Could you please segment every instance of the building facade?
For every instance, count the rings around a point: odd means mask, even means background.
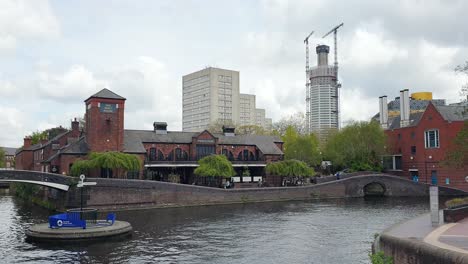
[[[202,131],[209,128],[212,124],[219,124],[240,126],[253,125],[261,126],[266,129],[271,129],[272,123],[270,119],[265,120],[265,109],[256,109],[256,96],[251,94],[241,94],[239,88],[239,72],[211,67],[183,76],[182,130],[191,132]]]
[[[327,131],[339,128],[339,100],[337,76],[335,67],[328,64],[329,46],[323,45],[316,46],[317,60],[317,66],[312,68],[309,71],[310,87],[310,94],[309,107],[310,111],[307,122],[310,127],[308,131],[316,133],[320,136],[322,134],[327,133]]]
[[[239,125],[243,126],[246,125],[251,125],[256,124],[256,117],[255,113],[256,105],[256,97],[255,95],[247,94],[240,94],[240,108],[239,106],[240,116]]]
[[[9,169],[13,169],[15,164],[15,158],[16,148],[4,147],[0,147],[0,149],[3,149],[5,155],[4,158],[4,164],[5,164],[4,168]]]
[[[168,180],[171,175],[179,175],[181,183],[194,183],[193,171],[198,166],[197,161],[205,156],[215,154],[225,155],[232,163],[239,175],[247,167],[253,175],[263,175],[263,170],[267,163],[283,159],[282,147],[283,143],[280,138],[272,136],[242,135],[235,135],[233,128],[226,128],[224,132],[219,134],[213,134],[207,131],[197,132],[168,131],[166,122],[154,122],[154,130],[124,130],[124,112],[126,99],[106,89],[104,89],[85,100],[86,120],[85,131],[79,130],[79,121],[73,120],[70,129],[50,140],[33,145],[27,136],[24,140],[24,145],[16,154],[17,158],[16,169],[41,171],[65,174],[69,174],[72,166],[76,160],[85,159],[90,152],[98,152],[115,151],[137,155],[144,166],[138,174],[133,172],[119,177],[137,179]],[[89,172],[91,177],[108,177],[109,175],[101,170],[94,170]]]
[[[239,124],[239,119],[239,71],[234,71],[210,67],[205,69],[183,76],[182,103],[182,127],[183,131],[201,131],[208,128],[212,124],[218,122],[225,122],[229,124]]]
[[[461,167],[448,166],[444,161],[447,153],[450,149],[456,136],[463,127],[468,118],[466,110],[463,106],[434,105],[430,100],[424,111],[412,112],[407,110],[410,109],[410,99],[408,95],[408,90],[403,90],[400,97],[401,111],[400,115],[392,119],[386,119],[389,114],[382,113],[385,109],[381,110],[381,118],[380,122],[386,133],[389,147],[388,151],[390,155],[384,157],[383,161],[384,169],[393,174],[406,177],[415,181],[436,185],[456,188],[468,191],[468,183],[465,178],[468,176],[468,163]],[[384,105],[382,98],[381,99],[381,105]]]

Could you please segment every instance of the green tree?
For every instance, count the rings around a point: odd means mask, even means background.
[[[38,131],[34,132],[30,135],[31,139],[31,144],[35,144],[40,143],[41,140],[50,140],[57,136],[58,135],[67,131],[68,130],[60,126],[58,127],[47,129],[43,131]]]
[[[277,122],[276,121],[273,125],[273,133],[280,136],[284,136],[288,127],[293,127],[297,133],[303,135],[307,134],[305,115],[301,112],[299,112],[295,114],[287,117],[284,117]]]
[[[459,168],[461,168],[468,165],[468,120],[466,120],[462,129],[458,133],[451,143],[445,157],[444,164],[448,166],[453,166]]]
[[[309,167],[306,163],[301,161],[292,159],[293,160],[288,160],[277,162],[267,164],[266,168],[266,172],[271,175],[281,176],[288,177],[309,177],[314,175],[315,173],[313,169]]]
[[[462,95],[462,99],[465,103],[468,99],[468,80],[466,83],[462,85],[460,92],[461,97]],[[468,61],[466,61],[464,65],[460,65],[455,68],[455,72],[458,73],[460,73],[466,75],[468,78]]]
[[[5,161],[5,153],[4,149],[0,147],[0,168],[4,168],[6,166]]]
[[[325,159],[331,160],[334,166],[343,168],[346,167],[359,171],[366,170],[381,170],[381,157],[385,150],[386,138],[385,134],[379,123],[374,121],[368,122],[363,121],[361,122],[354,122],[344,128],[340,131],[330,134],[326,141],[324,149],[324,155]]]
[[[99,168],[107,169],[107,173],[110,170],[116,171],[118,175],[122,175],[127,172],[133,172],[141,170],[141,162],[139,158],[135,155],[112,151],[113,152],[94,152],[90,153],[87,160],[82,160],[76,161],[73,165],[71,169],[71,174],[74,176],[78,176],[83,173],[88,173],[90,169]]]
[[[215,177],[219,177],[228,178],[232,177],[236,174],[230,161],[223,155],[211,155],[203,158],[198,161],[199,167],[196,168],[194,172],[197,176]]]
[[[310,166],[315,166],[319,164],[321,160],[319,146],[319,142],[317,138],[314,134],[305,134],[303,135],[299,134],[293,126],[289,126],[286,130],[282,138],[284,142],[283,148],[284,150],[285,159],[294,159],[299,160],[305,162]]]

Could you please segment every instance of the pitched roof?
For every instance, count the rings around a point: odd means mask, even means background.
[[[142,143],[173,143],[188,144],[192,143],[192,138],[198,136],[201,132],[182,132],[168,131],[167,134],[157,134],[151,130],[124,130],[124,152],[133,153],[145,153],[146,151]],[[281,138],[274,136],[246,135],[227,136],[216,133],[212,135],[217,138],[219,144],[239,145],[248,145],[257,146],[263,154],[274,155],[281,155],[283,153],[274,142],[282,142]]]
[[[468,107],[461,105],[450,105],[448,106],[435,106],[438,111],[443,117],[446,121],[461,121],[468,120]]]
[[[418,112],[414,113],[411,113],[410,116],[410,124],[406,127],[410,127],[415,126],[418,124],[424,113],[425,112]],[[400,115],[395,117],[391,120],[389,118],[389,124],[388,129],[396,129],[400,128],[401,115],[400,117]]]
[[[468,110],[465,106],[461,105],[457,105],[441,106],[433,105],[436,109],[442,116],[446,121],[461,121],[468,120]],[[419,123],[424,112],[410,113],[410,123],[408,127],[415,126]],[[397,115],[393,120],[389,120],[389,125],[388,129],[396,129],[400,128],[400,123],[401,117]]]
[[[85,102],[92,98],[98,98],[115,99],[125,100],[127,99],[111,91],[106,88],[105,88],[100,91],[86,99]]]
[[[4,147],[0,147],[1,148],[4,150],[5,154],[6,155],[10,156],[14,156],[16,152],[17,149],[16,148]]]
[[[62,154],[70,154],[85,155],[89,152],[89,148],[87,144],[86,140],[84,136],[83,136],[77,140],[73,140],[68,144],[60,149],[53,155],[48,158],[48,159],[43,161],[43,162],[48,163],[55,159],[57,157]]]

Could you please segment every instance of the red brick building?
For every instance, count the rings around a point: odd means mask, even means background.
[[[468,164],[464,164],[461,168],[452,167],[444,163],[445,156],[453,143],[454,139],[468,119],[466,111],[466,106],[460,105],[447,105],[435,106],[431,102],[423,112],[415,112],[410,114],[408,101],[411,99],[407,96],[407,90],[403,90],[401,96],[404,100],[399,99],[402,103],[400,116],[390,120],[386,120],[385,114],[379,114],[385,118],[380,120],[388,137],[388,151],[391,155],[384,157],[384,168],[389,172],[398,175],[406,177],[413,180],[430,184],[450,187],[462,189],[468,191],[468,183],[465,179],[468,175]],[[381,112],[385,111],[385,107],[382,109],[383,102],[381,100]]]
[[[234,128],[225,128],[223,134],[213,134],[208,131],[192,132],[167,131],[167,124],[162,122],[154,122],[154,130],[124,130],[124,121],[125,99],[109,90],[104,89],[85,100],[86,114],[86,123],[84,131],[80,131],[79,124],[76,120],[72,122],[72,129],[61,134],[49,141],[31,145],[31,139],[26,137],[23,148],[17,152],[16,169],[33,170],[69,174],[71,166],[75,160],[86,157],[89,152],[119,151],[137,155],[143,162],[144,168],[139,174],[129,173],[126,178],[152,179],[157,180],[167,180],[170,174],[178,174],[182,183],[190,183],[193,179],[193,170],[198,166],[196,161],[205,156],[213,154],[223,154],[229,159],[240,175],[244,168],[248,167],[252,175],[263,175],[263,170],[267,163],[283,159],[282,147],[283,143],[280,138],[272,136],[246,135],[235,135]],[[91,176],[101,176],[96,170]]]

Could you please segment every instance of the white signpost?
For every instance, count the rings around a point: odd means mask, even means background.
[[[80,202],[81,212],[83,209],[83,187],[86,186],[93,186],[97,184],[97,182],[86,182],[84,181],[86,177],[82,174],[81,176],[80,174],[80,180],[77,185],[78,188],[81,188]]]
[[[430,194],[430,206],[431,222],[433,227],[435,227],[439,225],[439,191],[438,186],[430,186],[430,190],[429,188]]]

